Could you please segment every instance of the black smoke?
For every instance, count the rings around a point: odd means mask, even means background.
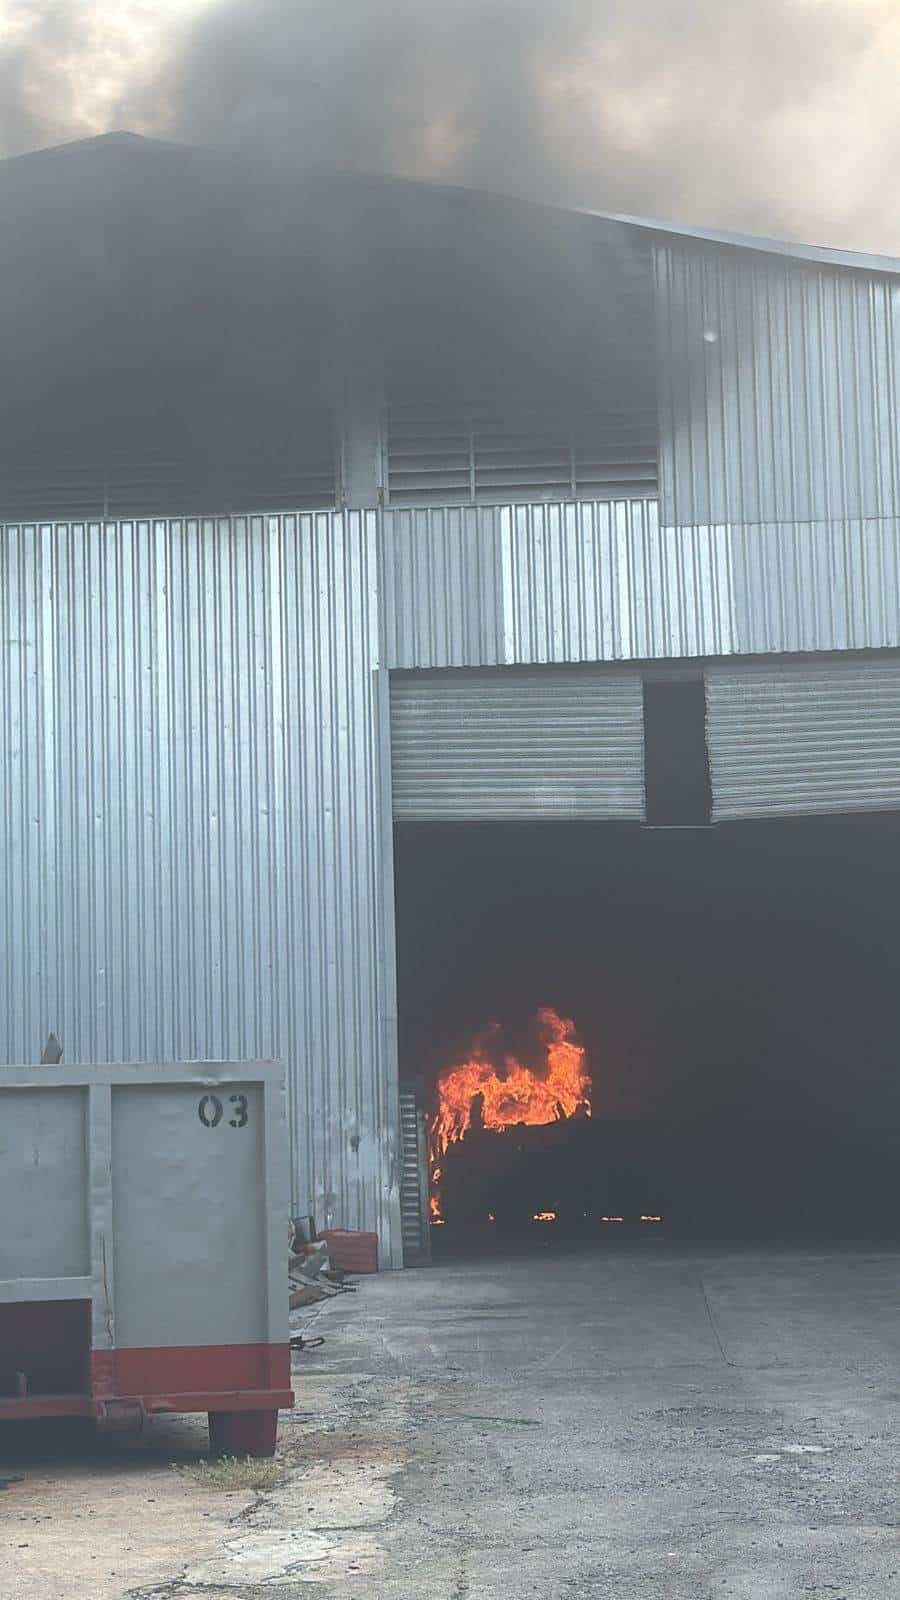
[[[202,0],[160,24],[155,58],[122,50],[128,11],[77,0],[11,0],[6,33],[0,36],[0,150],[7,154],[114,126],[221,147],[251,148],[278,163],[433,178],[557,202],[793,235],[864,248],[900,251],[900,226],[891,195],[900,137],[900,100],[895,91],[900,41],[891,8],[877,0],[600,0],[456,0],[443,6],[414,0]],[[96,97],[96,82],[113,77],[120,57],[121,93]]]
[[[886,179],[895,170],[900,128],[896,95],[897,39],[878,0],[680,0],[457,0],[445,5],[410,0],[227,0],[203,14],[147,94],[124,102],[131,119],[192,141],[252,146],[279,160],[445,180],[568,204],[806,236],[874,249],[900,248],[900,229]]]

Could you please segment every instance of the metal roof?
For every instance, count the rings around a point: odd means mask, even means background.
[[[518,202],[538,209],[552,210],[631,228],[650,235],[658,234],[819,264],[900,276],[900,257],[852,251],[677,222],[547,202],[541,202],[456,184],[445,184],[410,178],[335,170],[335,180],[352,178],[375,184],[415,187],[433,192],[473,196],[508,204]],[[124,130],[27,153],[0,161],[0,171],[63,156],[90,158],[92,154],[117,146],[119,153],[136,152],[189,156],[232,161],[236,153],[147,138]],[[277,160],[271,163],[260,162],[260,171],[267,170],[269,176],[286,175],[283,163]],[[324,169],[307,168],[309,177],[328,177]],[[253,159],[242,153],[241,163],[251,167]]]
[[[619,223],[653,233],[663,233],[686,239],[720,244],[740,249],[862,270],[900,275],[900,258],[877,254],[844,250],[761,236],[746,235],[726,230],[705,228],[684,224],[589,210],[584,214]]]

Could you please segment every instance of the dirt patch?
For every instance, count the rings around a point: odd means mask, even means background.
[[[386,1402],[365,1382],[294,1377],[302,1410],[282,1418],[275,1462],[209,1462],[205,1418],[164,1419],[149,1428],[145,1441],[126,1450],[78,1429],[22,1429],[18,1440],[0,1438],[0,1471],[22,1479],[0,1494],[0,1600],[48,1600],[64,1591],[68,1600],[177,1600],[202,1594],[206,1600],[310,1582],[325,1585],[379,1572],[384,1556],[380,1533],[395,1511],[394,1479],[403,1468],[412,1400],[402,1381]]]
[[[0,1600],[45,1600],[65,1592],[66,1600],[118,1600],[129,1591],[163,1582],[183,1565],[186,1549],[214,1552],[227,1533],[231,1520],[253,1501],[253,1490],[221,1491],[203,1487],[193,1476],[207,1449],[205,1419],[164,1419],[150,1427],[146,1440],[128,1450],[97,1440],[81,1431],[31,1424],[28,1437],[0,1437],[4,1469],[24,1478],[0,1495]]]

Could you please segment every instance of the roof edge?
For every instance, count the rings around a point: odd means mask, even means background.
[[[366,178],[451,193],[478,195],[621,226],[646,234],[721,245],[729,248],[885,275],[900,276],[900,257],[854,251],[637,216],[544,200],[499,190],[474,189],[471,185],[441,182],[398,174],[375,173],[336,168],[334,176]],[[173,154],[191,152],[208,156],[228,156],[228,150],[151,137],[122,129],[33,150],[0,160],[0,167],[81,152],[91,148],[118,146]],[[307,171],[324,177],[328,169],[309,167]]]
[[[738,249],[872,272],[900,275],[900,258],[866,252],[858,252],[724,230],[586,209],[581,213],[650,233],[667,235],[699,242],[715,243]]]

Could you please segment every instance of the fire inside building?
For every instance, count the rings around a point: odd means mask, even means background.
[[[0,1060],[35,1061],[51,1029],[71,1062],[281,1059],[288,1078],[294,1210],[329,1225],[377,1231],[382,1267],[550,1231],[584,1238],[896,1235],[900,1031],[895,923],[900,864],[900,261],[554,208],[425,184],[286,170],[118,135],[2,163],[0,515]]]

